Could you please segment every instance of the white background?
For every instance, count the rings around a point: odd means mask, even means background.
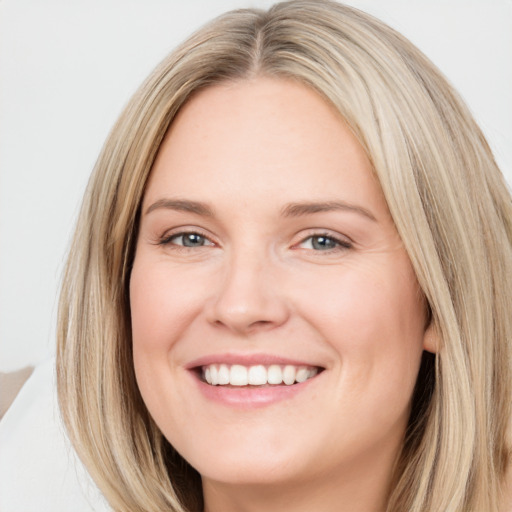
[[[214,16],[235,7],[268,7],[272,0],[74,0],[0,0],[0,371],[9,371],[47,359],[54,351],[54,327],[60,275],[85,184],[107,133],[129,97],[148,73],[169,51],[192,31]],[[490,141],[498,161],[508,180],[512,184],[512,0],[353,0],[348,3],[376,15],[406,35],[439,66],[465,98]]]

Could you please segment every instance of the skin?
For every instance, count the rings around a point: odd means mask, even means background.
[[[316,93],[297,82],[260,77],[211,87],[197,94],[181,111],[162,144],[143,200],[141,222],[130,286],[135,372],[146,406],[168,440],[201,475],[207,512],[300,510],[367,512],[383,510],[409,415],[411,398],[423,349],[432,350],[423,297],[366,154],[337,112]],[[214,354],[261,355],[294,358],[325,369],[298,392],[265,406],[235,405],[211,400],[200,391],[197,376],[188,368],[193,360]],[[347,207],[282,215],[289,203],[329,203],[342,200]],[[177,199],[204,203],[212,212],[186,211],[163,201]],[[183,231],[196,233],[193,247],[184,247]],[[322,246],[322,236],[332,237]]]

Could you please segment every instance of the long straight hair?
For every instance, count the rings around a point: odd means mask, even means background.
[[[199,475],[174,450],[164,438],[146,410],[136,385],[132,357],[128,286],[136,239],[140,206],[150,171],[163,138],[179,110],[195,92],[217,83],[268,76],[295,80],[313,89],[338,110],[367,153],[429,306],[431,321],[440,343],[436,356],[425,354],[413,398],[412,412],[389,501],[388,512],[497,512],[509,450],[507,431],[510,421],[512,316],[511,311],[512,267],[512,206],[509,192],[482,134],[461,100],[437,69],[404,37],[369,15],[331,1],[298,0],[275,5],[269,11],[240,10],[225,14],[200,30],[160,64],[133,97],[108,137],[88,186],[64,276],[58,319],[58,385],[61,411],[74,447],[113,508],[119,511],[201,511],[203,506]]]

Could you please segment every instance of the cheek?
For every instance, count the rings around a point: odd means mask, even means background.
[[[304,289],[309,292],[301,295],[302,304],[301,308],[308,320],[331,346],[341,359],[341,377],[352,388],[366,390],[373,385],[376,392],[387,390],[394,393],[414,386],[423,348],[423,339],[426,316],[426,307],[414,274],[408,260],[402,261],[399,254],[394,263],[390,257],[385,265],[380,262],[359,266],[347,264],[343,270],[330,278],[316,279],[305,283]]]
[[[190,322],[190,319],[200,311],[201,295],[201,287],[194,286],[183,272],[174,272],[165,265],[160,265],[156,262],[145,263],[142,258],[136,258],[130,280],[130,299],[132,330],[134,350],[153,351],[163,350],[168,351],[173,345]]]
[[[426,307],[412,270],[407,269],[401,272],[384,271],[387,267],[381,264],[369,264],[357,268],[353,265],[348,265],[334,275],[319,279],[317,275],[310,275],[310,282],[302,281],[302,292],[296,292],[304,305],[303,310],[310,312],[307,317],[321,329],[328,329],[331,338],[335,338],[340,336],[358,345],[364,340],[382,349],[385,340],[389,344],[405,344],[412,343],[422,337],[425,325]]]
[[[180,372],[180,365],[172,356],[174,347],[181,337],[183,332],[200,309],[197,287],[187,286],[190,282],[183,273],[172,272],[169,265],[162,265],[158,259],[146,258],[144,252],[135,258],[130,280],[130,300],[134,366],[137,383],[144,401],[151,415],[158,425],[165,426],[170,431],[187,431],[186,426],[181,424],[182,416],[172,414],[172,410],[187,410],[187,398],[182,389],[173,386],[173,381]],[[174,392],[169,394],[171,388]]]
[[[145,402],[154,417],[157,411],[166,409],[165,395],[162,391],[168,384],[170,372],[176,365],[169,356],[173,347],[177,342],[197,309],[197,294],[177,272],[171,276],[166,266],[151,258],[146,258],[144,252],[140,251],[135,260],[130,279],[130,301],[134,367],[138,385]]]

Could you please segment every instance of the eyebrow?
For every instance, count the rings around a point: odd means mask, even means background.
[[[323,212],[336,211],[340,211],[338,210],[353,212],[361,215],[375,222],[377,221],[376,217],[370,211],[365,208],[342,201],[329,201],[325,202],[309,202],[291,203],[285,206],[282,211],[282,215],[285,217],[296,217]]]
[[[145,213],[146,215],[155,210],[161,208],[192,213],[202,216],[210,217],[214,216],[213,210],[209,206],[204,203],[189,200],[177,199],[160,199],[148,207]]]
[[[376,222],[376,218],[370,211],[365,208],[342,201],[328,201],[326,202],[299,202],[287,204],[281,211],[282,217],[299,217],[317,213],[333,211],[346,211],[356,213]],[[157,201],[148,207],[145,213],[146,215],[157,209],[168,209],[196,214],[201,216],[210,217],[214,217],[214,212],[211,207],[204,203],[190,200],[165,198]]]

